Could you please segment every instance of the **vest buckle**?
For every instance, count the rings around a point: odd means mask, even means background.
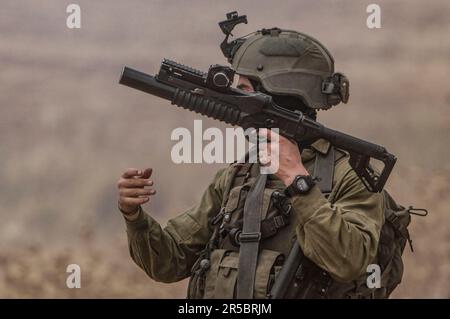
[[[247,233],[241,232],[238,238],[240,243],[255,242],[259,242],[261,239],[261,232],[251,232]]]

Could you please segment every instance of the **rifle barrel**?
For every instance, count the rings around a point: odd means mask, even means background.
[[[175,94],[176,89],[173,87],[163,83],[157,81],[155,77],[136,70],[128,67],[124,67],[120,78],[119,83],[130,87],[159,97],[168,100],[172,100]]]

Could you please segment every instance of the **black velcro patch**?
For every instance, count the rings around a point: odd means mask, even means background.
[[[302,56],[305,52],[308,46],[308,44],[304,41],[298,38],[268,37],[263,43],[259,51],[266,56],[281,56],[298,57]]]

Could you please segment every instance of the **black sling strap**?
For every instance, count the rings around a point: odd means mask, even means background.
[[[297,288],[291,290],[288,297],[288,290],[294,281],[295,276],[297,276],[304,258],[303,252],[297,240],[295,240],[285,263],[277,277],[269,295],[269,298],[274,299],[280,299],[290,297],[298,298],[297,293],[299,289],[299,286],[293,286]],[[322,193],[327,194],[331,194],[333,180],[335,161],[335,150],[332,145],[326,154],[322,154],[316,151],[316,155],[314,169],[314,177],[318,180],[317,183]],[[305,290],[303,298],[307,298],[306,294],[309,290]]]
[[[316,152],[316,155],[314,169],[314,176],[317,180],[317,183],[321,192],[325,194],[329,194],[332,190],[333,177],[334,173],[335,159],[335,150],[333,146],[331,146],[326,154],[323,154],[319,152]]]
[[[241,235],[239,236],[240,246],[237,281],[237,289],[236,294],[238,299],[253,299],[254,285],[259,248],[259,244],[261,237],[261,231],[260,233],[262,211],[264,191],[267,179],[267,174],[260,174],[250,190],[244,205],[243,228]]]

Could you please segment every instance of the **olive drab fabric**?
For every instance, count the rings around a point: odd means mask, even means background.
[[[263,201],[261,229],[262,236],[255,278],[254,298],[265,298],[293,243],[297,240],[307,259],[302,283],[303,287],[314,287],[309,294],[301,291],[296,295],[311,298],[327,297],[336,298],[386,297],[389,289],[366,289],[366,269],[369,264],[377,263],[381,228],[384,223],[385,194],[368,192],[348,163],[348,154],[336,148],[332,188],[329,194],[323,194],[316,184],[308,194],[288,198],[288,205],[277,199],[285,186],[275,175],[268,175]],[[164,229],[153,218],[141,209],[138,219],[132,222],[126,221],[130,254],[134,261],[154,280],[165,282],[173,282],[190,277],[189,298],[236,298],[235,292],[239,257],[239,244],[235,243],[233,232],[242,225],[242,214],[247,194],[259,174],[259,164],[233,164],[218,172],[198,203],[179,216],[170,220]],[[316,155],[327,155],[331,147],[328,141],[318,140],[302,152],[302,159],[307,170],[313,175]],[[401,273],[398,262],[392,262],[392,254],[386,252],[388,266]],[[391,284],[388,279],[382,279],[382,284]]]
[[[233,53],[232,62],[232,68],[239,74],[244,75],[261,83],[265,90],[271,94],[295,96],[301,99],[308,107],[316,109],[327,109],[341,102],[347,103],[349,96],[349,80],[341,73],[334,73],[334,60],[330,52],[319,41],[308,35],[295,31],[274,29],[265,29],[256,32],[242,43]]]

